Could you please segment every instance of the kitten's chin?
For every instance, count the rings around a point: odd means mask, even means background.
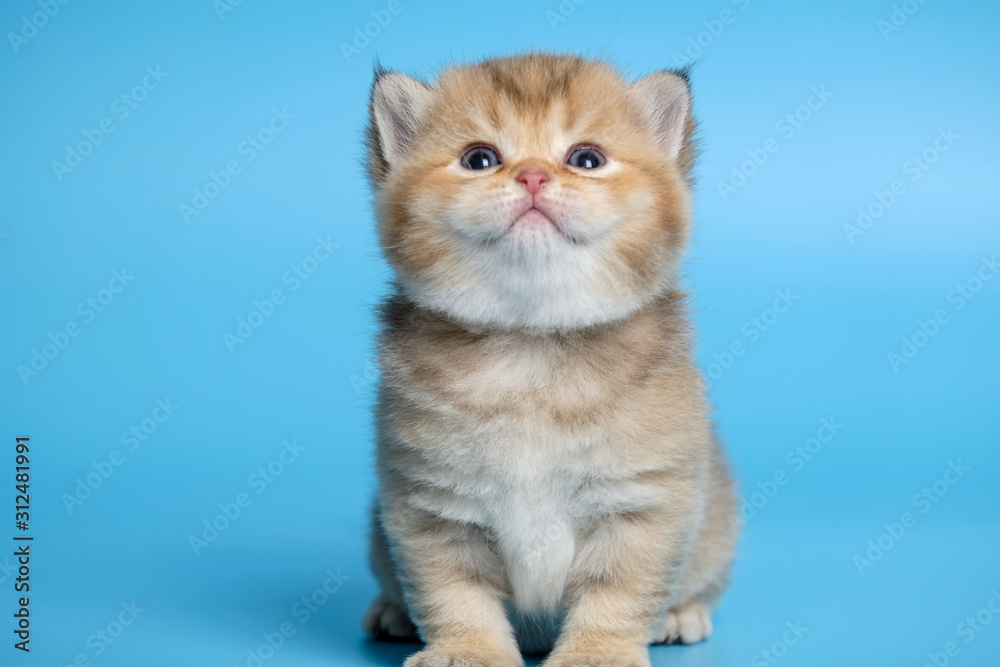
[[[420,306],[439,313],[473,330],[492,329],[523,331],[535,334],[564,333],[625,320],[673,287],[673,271],[665,270],[658,281],[640,290],[635,290],[612,278],[608,269],[589,271],[583,270],[584,261],[575,266],[563,266],[561,270],[534,270],[523,263],[518,267],[522,273],[514,273],[514,267],[493,265],[475,268],[467,267],[462,276],[446,281],[401,281],[405,293]]]
[[[492,330],[517,331],[540,335],[577,331],[625,320],[650,302],[654,296],[626,304],[622,302],[604,302],[591,298],[578,300],[572,303],[565,302],[531,305],[525,303],[517,304],[509,302],[482,300],[470,300],[461,295],[431,294],[408,291],[409,296],[422,307],[439,313],[473,331]]]

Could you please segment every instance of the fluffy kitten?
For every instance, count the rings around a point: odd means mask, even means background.
[[[449,68],[431,85],[394,72],[377,71],[370,101],[369,169],[375,190],[380,242],[398,280],[382,308],[379,362],[382,372],[377,411],[378,489],[370,559],[382,590],[362,621],[368,633],[393,639],[418,634],[428,645],[406,661],[407,667],[485,667],[523,664],[521,653],[551,650],[545,666],[648,666],[648,642],[698,642],[711,632],[710,613],[725,586],[734,550],[734,490],[711,429],[701,378],[692,361],[690,326],[677,285],[678,263],[690,229],[689,179],[694,150],[689,87],[684,73],[661,71],[631,83],[608,64],[568,56],[530,54]]]

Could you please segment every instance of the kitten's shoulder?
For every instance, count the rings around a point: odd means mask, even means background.
[[[473,341],[479,337],[476,333],[451,319],[422,307],[404,293],[398,285],[394,285],[391,291],[378,306],[377,312],[382,344],[403,343],[419,339],[425,344],[439,344],[447,342],[454,344]]]

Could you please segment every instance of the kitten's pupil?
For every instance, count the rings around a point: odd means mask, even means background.
[[[468,150],[462,158],[461,162],[464,167],[471,170],[478,170],[487,169],[500,164],[500,159],[498,153],[494,150],[488,147],[479,146]]]

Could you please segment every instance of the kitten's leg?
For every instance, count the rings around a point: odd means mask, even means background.
[[[716,444],[713,450],[705,514],[681,580],[678,584],[673,606],[668,612],[653,638],[653,643],[696,643],[708,637],[712,631],[711,614],[728,582],[738,534],[735,491],[728,469]]]
[[[400,641],[417,640],[417,631],[411,620],[403,598],[402,589],[397,576],[395,564],[390,553],[387,539],[376,509],[373,513],[370,540],[369,559],[372,571],[380,585],[382,591],[372,602],[362,619],[362,627],[365,632],[378,639]]]
[[[426,648],[407,659],[404,667],[520,667],[523,663],[505,607],[506,594],[502,566],[497,556],[490,548],[484,533],[479,527],[448,521],[398,502],[388,508],[383,517],[387,533],[395,546],[400,577],[406,591],[412,617],[427,644]]]
[[[408,613],[404,604],[394,601],[383,594],[379,594],[372,602],[362,618],[362,627],[365,632],[377,639],[388,641],[418,641],[416,629],[409,617]]]
[[[648,646],[663,616],[688,550],[697,512],[690,499],[696,497],[697,488],[683,488],[675,483],[671,488],[672,506],[668,509],[662,508],[602,519],[598,527],[582,539],[569,585],[569,606],[558,643],[544,667],[649,667]]]

